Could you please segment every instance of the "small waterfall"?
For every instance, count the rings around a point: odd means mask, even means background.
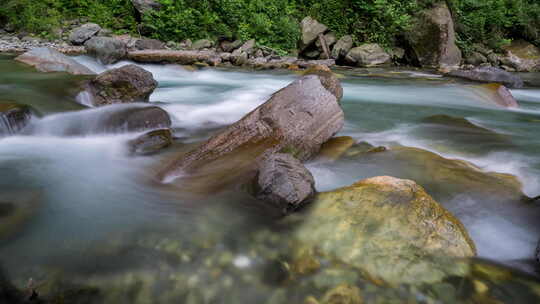
[[[12,135],[18,132],[24,128],[28,123],[31,119],[32,115],[29,108],[25,106],[13,105],[0,105],[0,136],[7,135]]]
[[[93,96],[86,90],[81,92],[76,96],[76,101],[80,104],[90,107],[93,107]]]

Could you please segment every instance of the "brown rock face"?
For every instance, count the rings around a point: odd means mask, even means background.
[[[431,67],[458,66],[462,58],[461,52],[455,43],[455,38],[454,23],[450,12],[445,2],[441,2],[431,9],[421,12],[416,19],[412,28],[407,35],[408,39],[419,62],[422,66]]]
[[[258,159],[266,153],[282,152],[290,154],[302,161],[311,158],[320,150],[321,145],[341,129],[344,123],[344,114],[339,104],[342,94],[342,88],[337,79],[331,72],[320,71],[315,74],[305,75],[295,81],[288,86],[273,94],[270,99],[240,120],[216,135],[184,157],[179,158],[168,166],[158,175],[159,179],[170,181],[185,174],[220,165],[220,171],[238,174],[243,169],[254,170]]]
[[[107,71],[99,75],[87,84],[87,91],[91,94],[94,106],[100,106],[108,104],[140,102],[148,102],[149,97],[157,86],[157,82],[153,77],[151,73],[133,64],[114,69]]]

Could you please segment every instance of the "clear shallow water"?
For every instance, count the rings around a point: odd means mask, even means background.
[[[93,113],[113,110],[115,106],[67,113],[86,108],[77,102],[76,83],[66,83],[66,77],[58,74],[40,74],[0,57],[0,68],[9,72],[0,74],[0,99],[30,104],[44,117],[35,119],[26,135],[0,139],[0,187],[9,195],[30,199],[24,193],[31,193],[31,199],[39,202],[36,219],[12,240],[0,245],[0,256],[9,273],[20,282],[29,277],[43,278],[50,269],[71,272],[74,277],[87,273],[99,276],[102,271],[125,267],[129,269],[162,268],[160,255],[114,243],[119,239],[136,242],[139,235],[150,231],[179,240],[188,247],[204,238],[214,239],[217,248],[226,248],[234,254],[234,264],[241,274],[257,273],[257,258],[249,255],[249,245],[238,233],[264,223],[261,219],[269,218],[247,196],[237,193],[224,193],[206,199],[180,193],[172,186],[157,185],[152,181],[153,173],[178,151],[187,149],[180,145],[157,157],[130,157],[125,143],[139,134],[96,134],[90,131],[78,136],[66,136],[65,131],[74,124],[87,126],[92,131]],[[469,160],[482,169],[517,175],[523,184],[525,195],[540,196],[540,89],[517,90],[513,92],[522,104],[520,110],[508,110],[494,107],[470,87],[426,74],[427,79],[395,79],[380,77],[362,77],[347,74],[342,81],[345,94],[342,103],[346,116],[346,125],[341,134],[353,137],[357,142],[366,141],[374,145],[419,147],[446,157]],[[284,72],[267,73],[219,70],[190,71],[180,66],[141,65],[154,74],[160,85],[151,97],[153,103],[165,109],[172,117],[176,136],[184,143],[200,141],[216,129],[234,122],[266,100],[270,94],[290,83],[296,75]],[[494,205],[491,197],[480,199],[459,194],[439,201],[462,220],[477,245],[479,256],[514,265],[523,260],[531,260],[540,232],[538,207],[523,207],[517,204]],[[319,191],[326,191],[350,184],[363,178],[387,174],[406,178],[407,173],[395,168],[376,165],[363,161],[342,160],[334,163],[309,163]],[[435,132],[420,121],[436,113],[466,118],[477,125],[507,136],[510,140],[502,144],[488,140],[470,140],[469,135]],[[76,59],[98,73],[108,69],[87,57]],[[127,250],[125,261],[112,260],[110,250]],[[202,267],[194,261],[190,267]],[[122,62],[111,67],[130,63]]]

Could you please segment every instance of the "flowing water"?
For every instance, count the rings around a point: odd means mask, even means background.
[[[170,280],[174,277],[190,286],[209,286],[219,275],[212,277],[213,256],[226,252],[233,268],[220,283],[251,288],[247,283],[265,274],[264,259],[253,252],[268,250],[279,256],[279,245],[257,244],[249,232],[269,225],[273,217],[248,196],[237,190],[204,197],[180,192],[171,185],[159,185],[153,181],[153,174],[173,155],[206,138],[218,129],[234,122],[262,103],[271,94],[291,82],[297,76],[290,72],[255,72],[213,69],[193,71],[174,65],[140,65],[154,74],[159,84],[150,101],[164,109],[171,115],[177,143],[163,154],[145,157],[129,156],[126,143],[141,133],[109,132],[98,131],[95,118],[101,113],[114,111],[121,106],[109,106],[98,109],[85,109],[88,97],[77,93],[79,77],[40,73],[16,63],[8,57],[0,57],[0,102],[15,102],[30,105],[37,114],[23,134],[0,139],[0,201],[20,201],[31,206],[33,219],[14,235],[0,243],[0,263],[18,286],[24,286],[29,278],[44,284],[60,277],[63,282],[95,283],[101,280],[118,287],[121,300],[145,303],[139,290],[145,281],[132,273],[152,273],[153,280]],[[495,107],[472,87],[428,73],[402,71],[367,76],[359,72],[343,71],[344,98],[342,102],[347,124],[340,134],[375,145],[419,147],[445,157],[467,160],[484,170],[516,175],[523,185],[523,192],[530,197],[540,196],[540,89],[530,88],[512,91],[522,106],[516,111]],[[461,193],[449,195],[425,185],[429,193],[463,222],[477,246],[478,256],[534,273],[530,266],[540,233],[540,211],[537,205],[502,202],[488,195],[482,197]],[[424,173],[412,173],[390,161],[343,159],[333,163],[312,162],[307,165],[315,176],[317,190],[326,191],[348,185],[363,178],[385,175],[407,178]],[[427,117],[440,114],[465,118],[477,125],[503,135],[504,139],[478,136],[473,130],[456,132],[450,127],[429,125],[422,121]],[[277,287],[271,284],[260,284],[257,291],[252,289],[230,293],[234,303],[253,303],[269,297]],[[85,56],[76,59],[98,73],[130,62],[122,62],[112,66],[104,66]],[[185,254],[174,256],[178,248],[185,249]],[[134,299],[123,293],[138,293]],[[160,287],[167,290],[167,282]]]

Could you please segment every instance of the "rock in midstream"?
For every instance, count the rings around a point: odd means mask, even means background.
[[[34,67],[39,71],[44,72],[65,72],[76,75],[94,75],[96,74],[85,66],[77,62],[73,59],[51,48],[43,47],[41,48],[35,48],[15,58],[15,60]]]
[[[100,106],[110,104],[141,102],[148,102],[151,94],[157,86],[158,82],[154,79],[152,74],[144,69],[133,64],[106,71],[100,74],[85,85],[86,91],[90,94],[91,103],[95,106]]]
[[[286,87],[273,94],[270,99],[237,122],[217,134],[186,155],[182,155],[158,173],[158,179],[168,182],[182,176],[182,185],[189,187],[189,191],[199,191],[208,192],[208,188],[217,188],[234,183],[244,183],[254,176],[257,171],[259,161],[264,157],[278,152],[290,154],[301,161],[308,160],[317,154],[323,144],[341,129],[344,123],[344,114],[339,104],[343,91],[338,79],[325,66],[301,77]],[[203,185],[205,189],[195,189]],[[188,180],[197,182],[189,184]]]

